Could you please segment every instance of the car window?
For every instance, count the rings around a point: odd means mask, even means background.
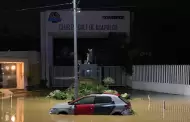
[[[95,99],[95,104],[106,103],[112,103],[112,98],[108,96],[97,96]]]
[[[91,97],[93,96],[89,97],[85,97],[75,102],[75,104],[94,104],[94,101],[95,97]]]

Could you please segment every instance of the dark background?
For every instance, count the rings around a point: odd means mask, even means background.
[[[92,10],[129,10],[135,13],[133,26],[132,29],[132,40],[128,47],[128,51],[133,50],[137,50],[138,54],[133,57],[133,63],[136,64],[190,64],[189,55],[189,45],[188,41],[189,29],[189,12],[184,5],[176,4],[176,1],[172,0],[111,0],[81,0],[78,7],[83,9]],[[0,31],[1,41],[0,50],[5,50],[9,49],[14,50],[40,50],[40,16],[39,12],[50,8],[25,11],[15,11],[23,8],[27,8],[41,6],[59,4],[70,2],[73,2],[70,0],[13,0],[8,0],[1,2],[0,7],[1,18],[0,23]],[[72,5],[68,5],[64,6],[51,8],[52,9],[65,9],[72,8]],[[151,55],[140,56],[141,52],[147,52]],[[32,44],[27,43],[29,40],[33,42]],[[121,7],[123,6],[129,6],[127,7]]]

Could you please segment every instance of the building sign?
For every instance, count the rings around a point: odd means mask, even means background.
[[[81,30],[85,31],[83,30],[88,31],[86,30],[92,31],[94,30],[99,31],[103,31],[101,30],[106,31],[104,30],[111,31],[117,31],[118,27],[116,24],[104,24],[106,25],[100,24],[78,24],[77,30],[78,28],[79,32]],[[69,30],[73,30],[74,26],[73,24],[59,24],[59,30],[62,30],[60,31],[64,30],[68,31]]]
[[[124,32],[129,33],[130,31],[130,13],[127,11],[82,11],[79,13],[77,13],[77,27],[78,31],[83,32]],[[69,32],[73,31],[73,12],[71,11],[47,11],[46,14],[47,18],[46,19],[46,26],[47,32]]]

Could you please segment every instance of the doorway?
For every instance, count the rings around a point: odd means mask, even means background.
[[[11,88],[24,89],[24,62],[0,62],[0,69],[1,67],[0,74],[0,84],[2,84],[2,87],[5,88]]]

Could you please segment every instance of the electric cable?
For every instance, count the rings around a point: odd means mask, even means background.
[[[20,11],[33,10],[39,9],[48,8],[58,7],[66,5],[71,5],[73,3],[63,3],[65,4],[60,4],[52,5],[42,6],[30,8],[26,8],[17,10],[15,11]]]
[[[60,6],[72,5],[73,3],[72,2],[70,3],[59,4],[53,5],[40,6],[38,7],[26,8],[14,10],[11,11],[21,12],[19,11],[24,11],[35,10],[47,8],[62,7]],[[85,8],[80,8],[81,9],[84,10],[82,9],[90,10],[94,10],[109,9],[115,9],[130,8],[134,8],[137,6],[103,6],[101,7],[102,6],[96,8],[96,7],[89,8],[83,7]],[[77,1],[77,8],[79,8],[79,6],[80,1],[81,0]],[[72,8],[73,7],[69,8],[72,9]],[[64,9],[67,10],[69,9]]]
[[[35,7],[27,8],[12,10],[5,10],[2,12],[11,12],[16,11],[17,12],[24,11],[35,10],[47,8],[51,8],[64,6],[68,5],[72,5],[74,3],[71,2],[69,3],[58,4],[52,5],[39,6]]]

